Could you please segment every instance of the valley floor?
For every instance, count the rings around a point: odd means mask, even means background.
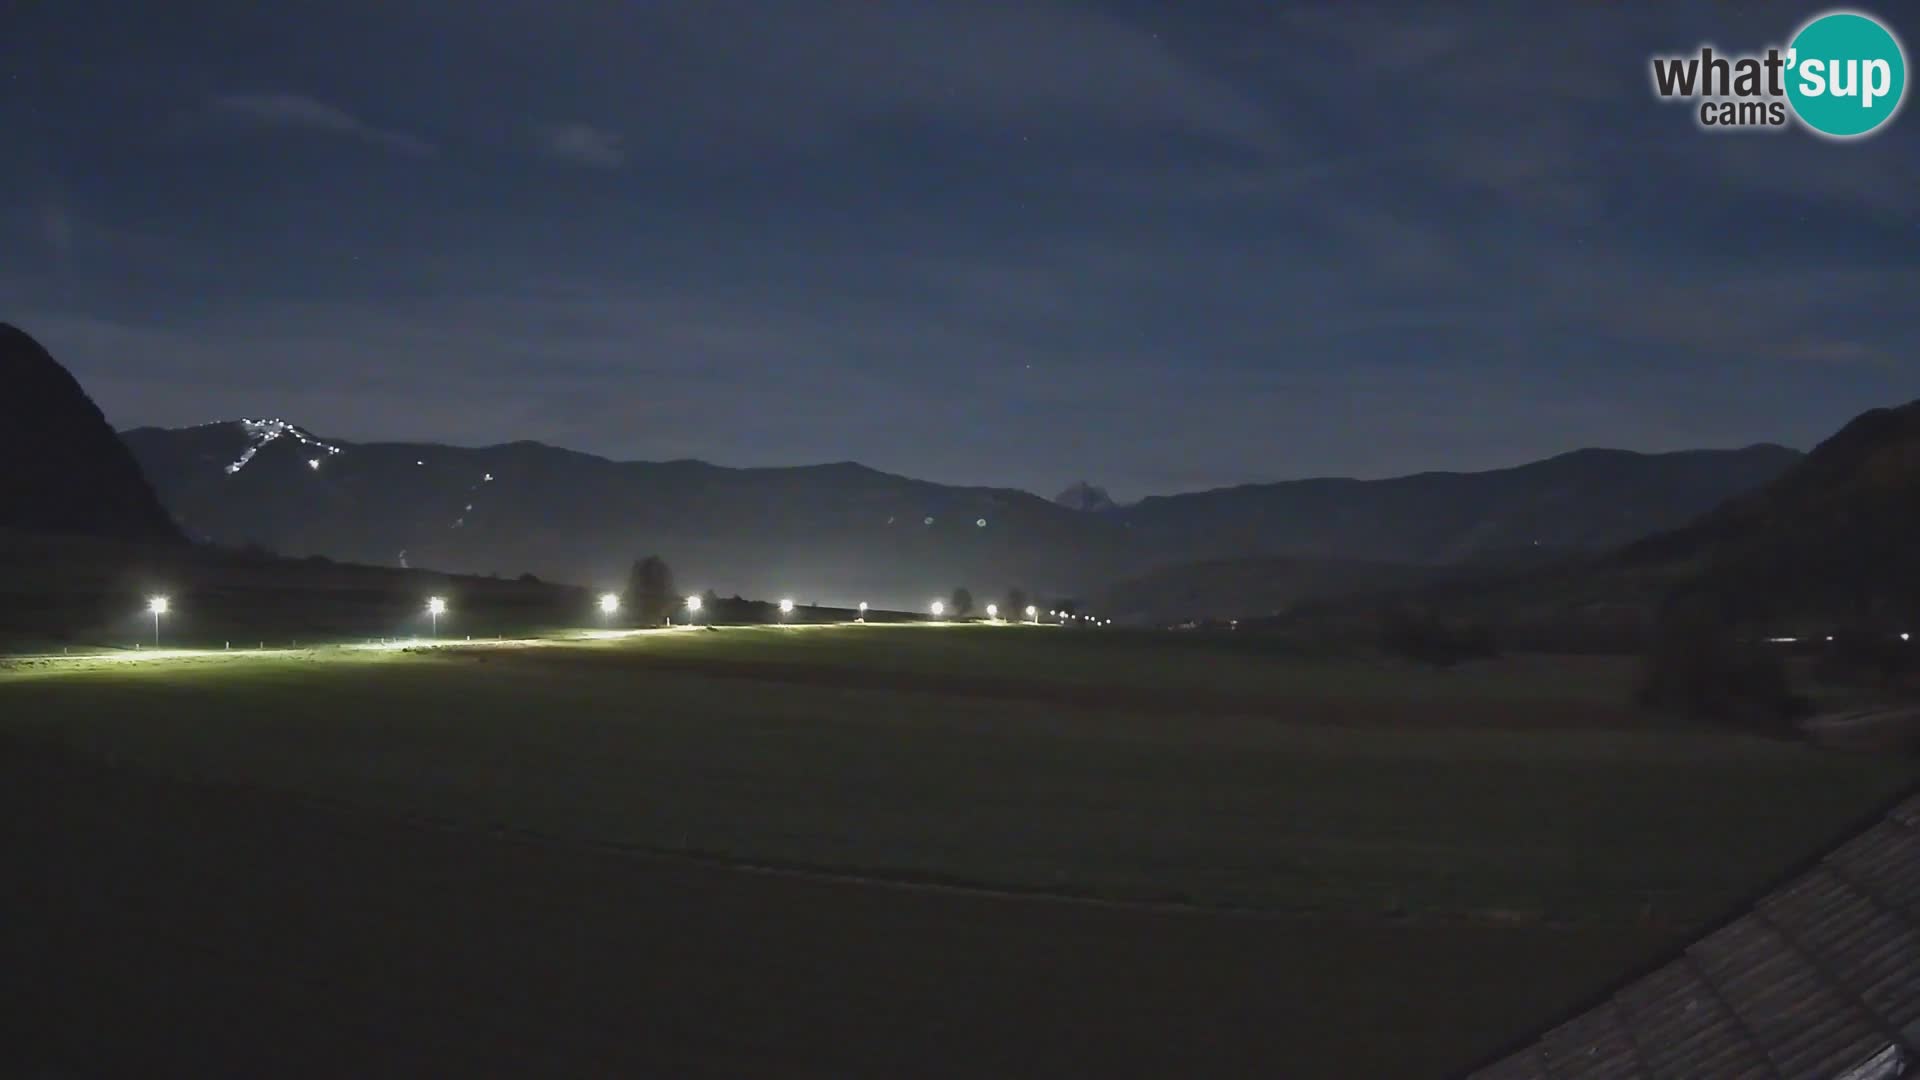
[[[1583,661],[1525,657],[1450,673],[1271,656],[1251,646],[1020,628],[847,627],[640,634],[496,646],[22,662],[0,672],[0,793],[13,888],[0,915],[6,1015],[26,1022],[22,1063],[82,1074],[151,1061],[159,1071],[290,1074],[465,1072],[883,1075],[1187,1074],[1440,1075],[1524,1033],[1832,839],[1861,810],[1912,779],[1911,764],[1652,725],[1619,707],[1620,670]]]

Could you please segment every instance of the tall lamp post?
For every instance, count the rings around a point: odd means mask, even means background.
[[[617,594],[609,592],[604,594],[600,597],[598,606],[602,615],[603,629],[609,627],[611,618],[619,610],[620,602]]]
[[[160,629],[162,616],[168,613],[170,606],[169,599],[163,595],[156,595],[149,598],[148,611],[153,615],[154,629],[154,642],[157,649],[160,644]]]
[[[430,616],[430,628],[432,637],[437,638],[437,621],[440,616],[445,613],[447,606],[444,597],[435,596],[428,599],[427,610]]]
[[[686,598],[686,609],[688,613],[689,627],[695,623],[703,605],[701,597],[696,595],[691,595]]]

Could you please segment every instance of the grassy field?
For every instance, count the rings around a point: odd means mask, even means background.
[[[1650,728],[1623,707],[1625,671],[1614,661],[1522,658],[1447,673],[1365,661],[1302,661],[1147,636],[986,627],[855,627],[671,632],[531,646],[399,652],[317,650],[258,657],[54,664],[0,678],[0,709],[13,729],[181,777],[237,780],[401,812],[640,848],[913,879],[1265,909],[1579,921],[1645,919],[1681,924],[1712,914],[1911,774],[1904,766],[1716,732]]]
[[[1429,1071],[1505,1038],[1741,897],[1916,775],[1911,762],[1842,755],[1720,732],[1656,725],[1624,708],[1630,668],[1615,660],[1517,657],[1441,673],[1384,662],[1288,659],[1254,642],[1013,627],[902,626],[657,632],[541,644],[17,664],[0,672],[0,732],[160,777],[295,794],[333,805],[586,846],[885,878],[1283,914],[1299,958],[1357,1020],[1469,1026],[1382,1054],[1381,1066]],[[1339,1038],[1319,1013],[1293,1013],[1294,1037],[1334,1054]],[[1462,1016],[1461,983],[1491,988]]]

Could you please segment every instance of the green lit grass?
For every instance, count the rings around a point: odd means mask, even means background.
[[[1673,928],[1713,915],[1913,776],[1911,766],[1715,732],[1650,728],[1622,708],[1626,671],[1613,663],[1525,657],[1447,673],[1355,661],[1308,661],[1202,641],[1018,627],[875,626],[648,633],[620,639],[403,653],[336,650],[144,662],[70,661],[0,675],[0,715],[9,729],[171,775],[241,782],[402,812],[613,844],[876,875],[1099,896],[1324,913],[1623,924],[1648,917]]]

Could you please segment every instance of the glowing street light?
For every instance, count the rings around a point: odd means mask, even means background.
[[[154,621],[154,637],[156,648],[160,643],[160,629],[161,617],[169,611],[170,606],[169,599],[163,595],[156,595],[149,598],[147,610],[152,614]]]
[[[997,604],[989,603],[986,608],[986,613],[989,620],[998,621],[998,609]]]
[[[437,622],[439,617],[447,611],[447,604],[443,597],[435,596],[428,599],[427,610],[430,616],[431,635],[437,638]]]
[[[857,621],[864,622],[867,610],[869,606],[867,602],[863,601],[858,604],[858,617]]]
[[[695,622],[703,605],[701,597],[697,595],[691,595],[686,598],[685,604],[690,626]]]
[[[794,601],[790,598],[784,598],[779,601],[778,607],[783,619],[791,614],[794,609]]]
[[[935,618],[939,618],[943,616],[945,611],[945,605],[943,601],[935,600],[930,604],[930,612]]]
[[[612,615],[618,611],[620,604],[619,594],[609,592],[601,595],[598,602],[598,606],[603,618],[603,626],[609,623]]]
[[[1025,608],[1025,614],[1031,622],[1039,623],[1037,606],[1030,605]]]

